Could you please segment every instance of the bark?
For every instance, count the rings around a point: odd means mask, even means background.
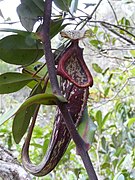
[[[12,152],[10,152],[1,146],[0,147],[0,179],[7,180],[31,180],[32,178],[30,176],[24,169],[11,153]]]

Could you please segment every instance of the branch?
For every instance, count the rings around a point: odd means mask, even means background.
[[[104,102],[97,106],[92,108],[92,110],[96,108],[102,107],[101,106],[106,104],[111,101],[115,100],[115,99],[126,86],[131,79],[134,79],[134,77],[131,77],[127,78],[127,79],[122,86],[115,94],[115,95]]]
[[[90,21],[90,22],[99,23],[107,29],[118,36],[131,44],[133,44],[134,46],[135,43],[131,40],[120,34],[116,31],[114,29],[113,30],[111,26],[112,26],[121,30],[125,32],[134,38],[135,38],[135,35],[123,28],[118,25],[113,24],[103,21],[92,21],[94,20]]]
[[[14,179],[23,179],[21,180],[25,179],[30,180],[32,179],[30,176],[24,169],[16,160],[10,152],[4,148],[0,146],[0,180],[1,178],[5,180]]]
[[[90,16],[88,16],[85,20],[85,22],[81,28],[82,30],[84,26],[88,23],[90,19],[92,19],[93,16],[100,4],[101,4],[102,0],[100,0],[94,9]],[[83,19],[83,21],[84,21],[84,20]]]
[[[108,0],[107,0],[113,12],[115,19],[117,23],[118,24],[119,24],[117,16],[115,11],[110,1]]]
[[[62,96],[59,86],[57,78],[56,70],[55,69],[55,64],[51,49],[51,43],[49,37],[50,28],[51,14],[52,4],[52,0],[46,0],[45,2],[45,6],[43,20],[43,30],[42,34],[43,38],[43,44],[45,53],[46,61],[47,66],[50,80],[53,92],[54,93]],[[58,102],[58,106],[62,114],[67,127],[70,133],[70,134],[74,141],[77,147],[77,149],[83,161],[89,177],[92,180],[97,180],[97,177],[93,167],[90,159],[86,148],[87,148],[85,143],[80,136],[77,131],[74,124],[71,116],[69,112],[68,113],[67,105],[66,103]]]
[[[103,26],[116,35],[123,39],[129,43],[133,45],[135,45],[135,43],[131,40],[120,34],[116,31],[110,27],[109,27],[106,25],[102,23],[102,27]]]

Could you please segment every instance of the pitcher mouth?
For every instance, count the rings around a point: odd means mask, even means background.
[[[88,68],[87,67],[85,62],[83,58],[83,49],[79,47],[78,42],[78,40],[73,40],[71,44],[62,55],[60,59],[59,60],[57,70],[57,74],[68,80],[78,87],[82,88],[91,87],[93,84],[93,79],[91,74]]]

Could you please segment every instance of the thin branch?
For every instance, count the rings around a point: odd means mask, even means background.
[[[84,26],[88,23],[90,19],[92,19],[93,16],[100,4],[101,4],[102,0],[100,0],[96,6],[91,14],[86,18],[85,22],[81,28],[79,29],[83,29]]]
[[[127,78],[127,79],[120,89],[118,90],[114,96],[110,98],[106,101],[102,103],[102,104],[95,107],[91,108],[93,111],[93,109],[101,107],[101,106],[106,104],[111,101],[115,100],[115,99],[126,86],[130,80],[134,78],[135,77],[131,77]]]
[[[119,25],[118,19],[114,9],[110,1],[108,0],[107,0],[109,5],[110,5],[110,6],[112,10],[117,23]]]
[[[108,29],[110,31],[124,40],[133,45],[135,45],[135,42],[134,42],[131,40],[120,34],[116,31],[110,27],[109,28],[106,24],[102,23],[101,24],[101,25]]]
[[[123,26],[112,24],[108,22],[102,21],[97,21],[91,20],[93,21],[89,21],[95,23],[100,23],[101,25],[105,24],[108,25],[108,29],[110,25],[110,29],[111,27],[112,26],[121,30],[125,32],[135,38],[135,35],[123,28],[124,27],[126,26]],[[133,27],[128,27],[131,28]]]

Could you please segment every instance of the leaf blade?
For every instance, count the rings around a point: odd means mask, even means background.
[[[29,82],[33,80],[33,78],[24,74],[19,73],[15,72],[10,72],[2,74],[0,76],[0,94],[5,94],[15,92],[19,90],[29,83]]]

